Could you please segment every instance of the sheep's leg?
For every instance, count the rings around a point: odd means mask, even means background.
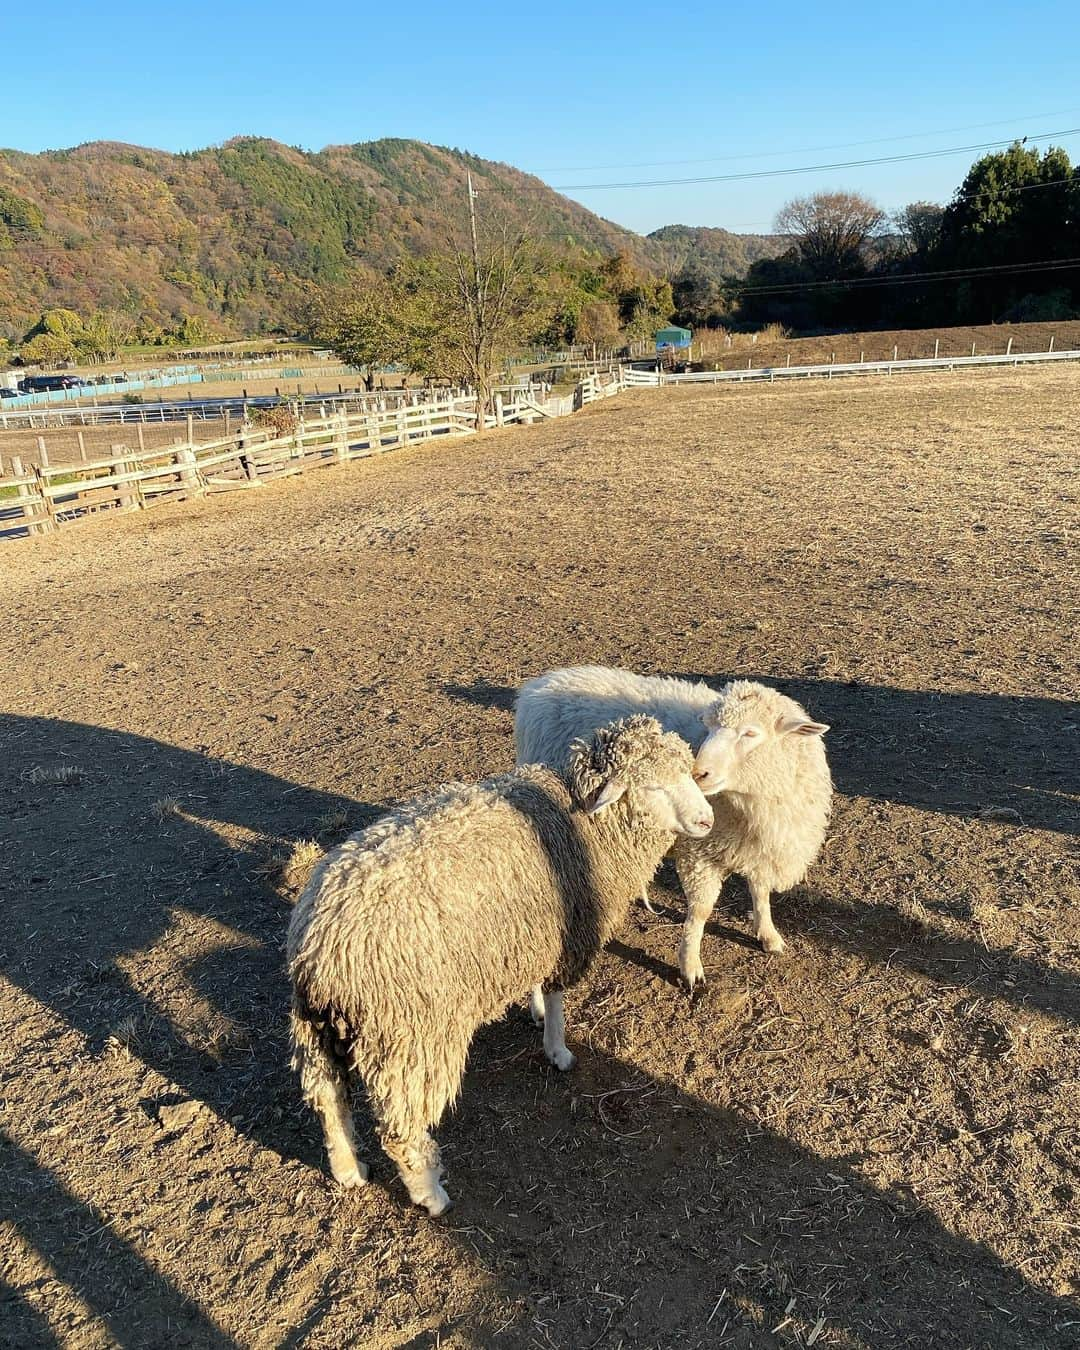
[[[784,940],[773,924],[771,915],[770,894],[769,886],[749,876],[747,880],[753,903],[752,915],[754,924],[755,935],[766,952],[778,954],[785,950]]]
[[[542,985],[536,984],[530,991],[530,1012],[533,1023],[539,1027],[544,1026],[545,1016],[545,997],[543,992]]]
[[[293,1066],[299,1073],[303,1097],[320,1116],[331,1171],[336,1181],[349,1188],[361,1185],[368,1180],[368,1168],[357,1160],[352,1115],[348,1100],[346,1078],[340,1067],[324,1048],[319,1032],[298,1004],[293,1005],[291,1024],[294,1049]]]
[[[654,908],[651,902],[648,891],[648,887],[644,885],[640,898],[646,910],[651,914],[655,915],[657,912]]]
[[[356,1158],[353,1120],[344,1083],[328,1084],[319,1090],[312,1099],[312,1104],[320,1117],[331,1171],[336,1181],[346,1189],[363,1185],[368,1179],[370,1169]]]
[[[688,905],[679,950],[679,966],[682,977],[691,994],[699,983],[704,985],[705,979],[700,950],[705,925],[712,912],[727,875],[704,861],[676,853],[675,862]]]
[[[386,1134],[381,1137],[385,1151],[397,1165],[400,1176],[412,1201],[426,1209],[433,1218],[450,1208],[451,1200],[441,1183],[442,1171],[439,1146],[428,1130],[420,1129],[405,1139]]]
[[[560,990],[551,990],[544,994],[545,1015],[544,1020],[544,1050],[549,1061],[561,1071],[569,1070],[575,1064],[575,1058],[565,1045],[564,993]]]

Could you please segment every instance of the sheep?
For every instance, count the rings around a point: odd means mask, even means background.
[[[737,679],[717,691],[704,684],[671,677],[641,676],[625,670],[587,666],[552,670],[521,685],[514,710],[517,762],[538,759],[557,767],[564,763],[571,740],[614,718],[634,713],[649,714],[688,742],[696,753],[695,778],[713,804],[715,825],[706,840],[679,839],[672,854],[688,905],[679,952],[680,972],[691,993],[704,979],[700,950],[702,934],[727,876],[736,872],[746,878],[752,898],[755,935],[767,953],[782,953],[786,944],[772,922],[770,895],[799,883],[820,850],[830,812],[832,786],[822,738],[829,726],[811,720],[799,703],[760,683]],[[534,990],[533,1019],[539,1019],[542,1008]]]
[[[321,1118],[332,1176],[346,1188],[365,1183],[369,1170],[357,1159],[347,1089],[350,1069],[364,1081],[383,1148],[396,1165],[412,1200],[436,1217],[451,1203],[442,1185],[439,1147],[429,1132],[459,1093],[470,1042],[476,1030],[537,984],[544,988],[544,1051],[554,1067],[567,1071],[575,1061],[565,1042],[564,990],[579,982],[677,836],[705,837],[712,826],[712,809],[693,779],[690,747],[650,718],[635,715],[571,746],[563,775],[536,764],[473,785],[451,784],[391,811],[367,829],[354,834],[317,863],[296,906],[288,931],[293,1057],[303,1096]]]

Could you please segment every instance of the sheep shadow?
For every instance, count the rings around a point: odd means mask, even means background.
[[[484,1030],[478,1038],[459,1107],[442,1130],[456,1202],[451,1227],[473,1245],[521,1310],[512,1325],[500,1327],[498,1343],[513,1346],[730,1345],[753,1349],[790,1344],[793,1326],[806,1335],[818,1320],[853,1343],[946,1350],[977,1345],[1004,1350],[1064,1350],[1072,1345],[1079,1305],[1033,1284],[983,1243],[949,1231],[905,1185],[880,1189],[863,1178],[858,1157],[821,1157],[752,1117],[723,1105],[723,1085],[713,1084],[708,1098],[687,1091],[625,1059],[579,1045],[573,1003],[567,1034],[579,1061],[571,1075],[559,1075],[544,1065],[535,1030],[516,1014]],[[450,1322],[409,1344],[434,1347],[458,1322]]]

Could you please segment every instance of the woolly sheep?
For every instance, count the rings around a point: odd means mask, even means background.
[[[478,1027],[497,1018],[532,986],[543,984],[545,1009],[544,1046],[549,1061],[563,1071],[575,1062],[565,1043],[563,992],[582,978],[678,834],[703,838],[712,826],[712,809],[693,779],[689,747],[650,718],[635,715],[570,748],[564,776],[534,764],[472,786],[455,783],[397,809],[327,854],[315,867],[294,911],[288,934],[293,1058],[305,1099],[321,1117],[332,1174],[345,1187],[366,1182],[368,1170],[356,1157],[347,1089],[349,1069],[363,1078],[384,1150],[396,1163],[411,1199],[436,1216],[450,1204],[442,1185],[439,1148],[429,1132],[459,1093],[470,1041]]]
[[[517,762],[540,760],[557,767],[565,763],[570,742],[611,719],[634,713],[648,714],[687,741],[696,753],[695,779],[712,801],[715,825],[707,840],[677,840],[672,854],[689,905],[679,952],[680,971],[690,990],[705,979],[700,952],[702,933],[726,878],[734,872],[746,878],[752,898],[755,934],[767,952],[782,953],[785,945],[771,918],[771,892],[786,890],[801,880],[820,850],[830,812],[832,786],[822,738],[828,727],[811,719],[797,702],[760,683],[737,679],[717,691],[704,684],[671,677],[644,676],[596,665],[552,670],[521,685],[514,713]],[[541,1008],[534,992],[533,1013],[537,1018]]]

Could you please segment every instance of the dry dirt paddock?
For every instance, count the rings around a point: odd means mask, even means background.
[[[410,450],[256,491],[2,547],[0,1010],[0,1341],[9,1346],[240,1347],[922,1347],[1063,1350],[1080,1342],[1077,1294],[1080,963],[1076,547],[1080,366],[859,382],[639,392],[547,425]],[[680,900],[667,870],[653,891],[658,917],[640,908],[568,1005],[574,1073],[551,1071],[522,1005],[478,1036],[460,1106],[439,1128],[457,1206],[438,1224],[411,1208],[360,1116],[374,1183],[343,1195],[328,1180],[315,1120],[300,1106],[287,1063],[282,943],[288,904],[272,881],[272,855],[305,834],[333,840],[397,799],[446,778],[500,771],[511,763],[511,687],[550,664],[584,659],[707,676],[754,675],[780,682],[825,722],[838,791],[828,848],[805,885],[773,906],[791,954],[767,959],[749,942],[742,885],[727,888],[702,948],[710,984],[697,1006],[673,982]]]

